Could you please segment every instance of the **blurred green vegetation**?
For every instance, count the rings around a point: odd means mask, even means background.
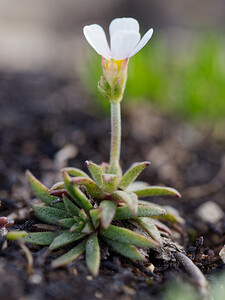
[[[205,122],[213,124],[216,121],[225,126],[225,41],[221,34],[216,34],[212,33],[183,37],[175,42],[168,38],[161,36],[157,33],[150,41],[140,52],[130,59],[128,80],[125,95],[125,101],[128,99],[138,104],[142,101],[148,101],[159,109],[165,113],[174,114],[181,118],[195,122]],[[87,72],[84,78],[85,82],[85,86],[89,86],[89,92],[97,99],[100,106],[108,111],[108,104],[106,100],[101,97],[96,87],[98,81],[102,74],[100,57],[92,51],[91,55],[87,61]]]

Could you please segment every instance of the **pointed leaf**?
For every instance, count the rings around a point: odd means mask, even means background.
[[[61,219],[57,221],[59,225],[67,228],[71,228],[75,222],[74,218],[64,218],[66,219]]]
[[[150,205],[146,206],[142,205],[139,205],[138,208],[137,217],[150,217],[154,216],[165,215],[166,214],[166,210],[163,209],[155,206]],[[113,220],[132,219],[134,218],[128,207],[124,206],[126,207],[118,207],[116,211],[116,213],[113,219]]]
[[[165,232],[169,235],[171,235],[171,231],[168,226],[167,226],[163,223],[156,219],[151,219],[151,220],[159,230]]]
[[[50,232],[36,232],[28,233],[28,235],[22,240],[27,243],[32,243],[38,245],[50,245],[55,238],[63,232],[63,231],[54,232],[48,231]]]
[[[79,232],[73,232],[73,233],[68,230],[65,230],[65,231],[56,237],[53,241],[49,247],[50,250],[54,250],[58,248],[73,242],[78,240],[84,237],[86,235]]]
[[[92,179],[87,178],[83,177],[73,177],[75,178],[71,178],[71,182],[73,185],[82,186],[82,185],[86,187],[88,194],[92,197],[90,198],[97,199],[104,199],[105,194],[103,192]]]
[[[70,231],[73,232],[78,231],[82,231],[85,225],[85,221],[81,219],[79,221],[73,224],[73,226],[71,226]]]
[[[126,228],[119,227],[111,224],[107,230],[103,229],[101,229],[100,233],[103,237],[123,243],[128,244],[132,244],[138,247],[149,248],[155,248],[159,245],[155,241],[140,234],[130,230]]]
[[[89,218],[85,212],[84,209],[81,209],[79,213],[79,217],[86,221],[90,220],[89,219]]]
[[[119,187],[123,190],[125,190],[138,176],[150,163],[151,162],[143,162],[139,163],[134,163],[130,168],[124,175],[121,180],[119,184]]]
[[[64,180],[67,191],[69,194],[77,204],[87,212],[91,209],[93,208],[89,200],[85,195],[84,193],[80,191],[80,189],[75,186],[71,183],[71,179],[67,172],[65,171],[63,172]]]
[[[164,206],[165,210],[166,210],[166,214],[163,217],[163,218],[172,222],[177,223],[184,224],[185,222],[185,221],[179,214],[178,210],[177,210],[174,208],[170,206]]]
[[[117,206],[115,202],[106,200],[102,201],[99,207],[101,212],[100,216],[101,218],[101,223],[104,229],[107,229],[111,223],[115,214]]]
[[[50,189],[50,192],[54,190],[65,189],[65,185],[63,181],[59,182],[58,182],[53,185]]]
[[[82,254],[85,250],[85,248],[86,240],[85,240],[75,247],[68,252],[58,258],[54,260],[53,260],[51,265],[53,268],[57,268],[63,266],[64,266],[73,261]]]
[[[93,276],[97,276],[99,271],[100,261],[100,249],[97,235],[98,234],[94,233],[87,239],[86,246],[86,260],[87,266],[89,270]]]
[[[160,244],[162,243],[162,241],[161,236],[159,231],[155,225],[151,220],[149,217],[140,217],[142,218],[137,218],[136,221],[151,237],[152,238]]]
[[[89,211],[92,221],[93,224],[96,229],[99,225],[100,221],[100,209],[98,208],[94,208],[96,209],[93,209]]]
[[[137,215],[138,205],[138,199],[135,193],[130,193],[122,191],[116,191],[110,195],[110,199],[115,200],[113,201],[121,202],[125,203],[130,210],[133,216],[135,216]]]
[[[149,186],[151,187],[141,188],[143,189],[132,191],[139,197],[157,196],[161,196],[168,195],[175,196],[181,198],[181,196],[179,192],[176,189],[168,187],[158,186]]]
[[[26,174],[31,187],[33,191],[37,198],[38,198],[46,204],[50,206],[52,202],[58,199],[57,197],[53,196],[50,195],[49,189],[45,186],[38,180],[34,177],[30,171],[27,171]],[[60,208],[64,208],[63,207],[62,203],[57,203],[53,206]]]
[[[140,253],[136,247],[132,245],[122,243],[114,240],[109,240],[111,239],[104,238],[104,241],[110,246],[118,253],[122,255],[131,259],[137,260],[140,261],[144,261],[146,260],[144,256]]]
[[[61,173],[67,172],[70,176],[75,177],[83,177],[90,178],[86,173],[81,170],[77,168],[68,167],[66,168],[65,168],[61,170],[63,172]]]
[[[82,233],[89,234],[93,232],[94,230],[92,223],[90,221],[86,222],[86,223],[81,231]]]
[[[104,191],[104,192],[109,193],[111,193],[117,189],[118,183],[118,177],[116,175],[110,174],[102,174],[102,187]]]
[[[74,216],[78,216],[80,211],[80,209],[74,204],[64,195],[63,194],[63,199],[65,207],[69,215],[73,217]]]
[[[101,167],[94,163],[90,161],[87,161],[85,162],[87,167],[88,167],[89,171],[90,172],[92,177],[98,186],[101,187],[102,185],[102,178],[101,176],[103,172]]]
[[[66,212],[57,208],[50,207],[46,206],[34,206],[33,208],[36,216],[43,221],[49,223],[53,224],[58,225],[58,220],[61,219],[69,218],[71,216]]]

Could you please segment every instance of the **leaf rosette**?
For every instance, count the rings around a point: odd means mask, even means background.
[[[62,170],[63,181],[56,183],[49,189],[40,182],[27,170],[27,176],[31,187],[34,193],[44,204],[34,206],[34,212],[37,217],[44,222],[59,226],[56,232],[31,232],[24,238],[25,242],[40,245],[48,245],[50,250],[55,250],[61,247],[71,244],[75,247],[51,262],[53,268],[62,267],[72,261],[85,252],[87,266],[92,275],[96,276],[98,274],[100,265],[100,241],[106,243],[111,249],[120,254],[131,259],[142,261],[146,260],[140,248],[156,249],[162,246],[162,241],[160,233],[163,227],[163,223],[155,218],[164,217],[175,222],[177,221],[176,215],[172,211],[168,212],[165,208],[147,201],[141,200],[138,197],[164,196],[166,195],[180,197],[179,192],[172,188],[159,186],[148,186],[148,184],[143,182],[134,182],[138,176],[149,164],[149,162],[134,163],[122,177],[108,173],[109,168],[106,163],[99,165],[86,160],[86,165],[90,172],[90,176],[84,172],[76,168],[66,168]],[[141,231],[129,229],[126,225],[131,221],[144,230],[145,234]]]

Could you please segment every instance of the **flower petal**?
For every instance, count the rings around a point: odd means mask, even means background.
[[[140,42],[137,45],[132,51],[129,56],[130,57],[132,57],[134,55],[143,48],[150,39],[153,33],[153,29],[152,28],[148,30],[142,38]]]
[[[110,49],[109,48],[105,33],[102,27],[96,24],[91,24],[93,25],[88,25],[83,28],[83,31],[84,35],[89,43],[94,49],[97,53],[107,59],[110,59],[111,57]]]
[[[140,34],[138,31],[134,30],[121,30],[111,36],[111,47],[112,57],[116,60],[122,60],[130,56],[130,54],[132,51],[136,46],[140,40]]]
[[[116,33],[121,30],[134,30],[139,32],[139,24],[137,20],[133,18],[116,18],[111,22],[109,26],[110,38]]]

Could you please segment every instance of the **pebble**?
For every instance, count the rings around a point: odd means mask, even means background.
[[[214,202],[212,201],[208,201],[202,204],[198,207],[196,212],[198,217],[203,221],[206,222],[210,222],[211,224],[215,224],[223,218],[224,214],[224,213],[220,206]]]

